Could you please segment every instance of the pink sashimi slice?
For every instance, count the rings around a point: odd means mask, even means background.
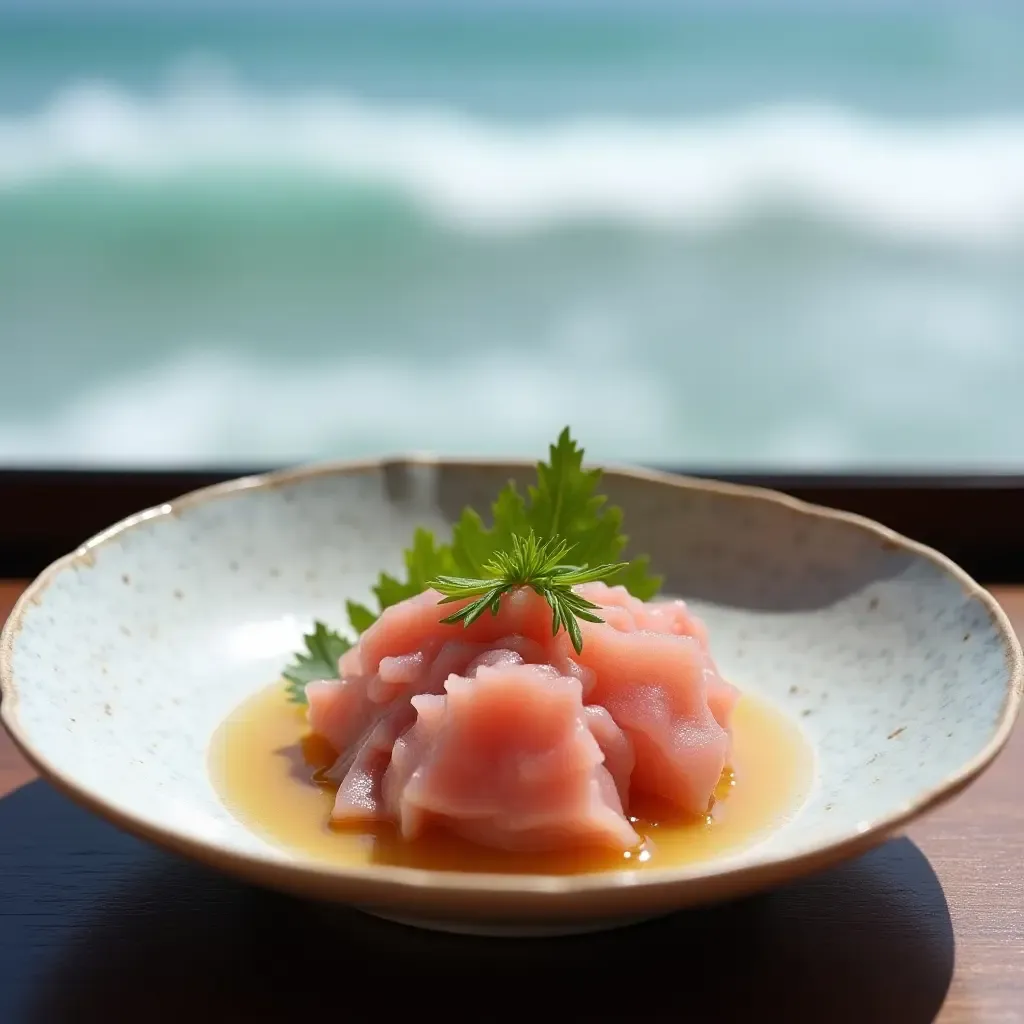
[[[621,803],[624,808],[629,806],[629,791],[632,773],[635,765],[635,754],[632,742],[629,737],[616,723],[607,709],[594,705],[585,705],[584,710],[587,723],[604,756],[604,763],[613,780]]]
[[[709,708],[717,723],[727,731],[731,729],[731,720],[733,712],[740,696],[739,689],[716,674],[710,676],[706,674],[706,680],[708,685],[707,696]]]
[[[602,607],[601,616],[606,623],[623,632],[645,631],[695,637],[703,647],[708,648],[708,634],[704,622],[690,611],[685,602],[679,599],[645,602],[635,597],[623,586],[611,586],[599,581],[576,587],[577,591],[581,596]]]
[[[496,640],[493,645],[484,645],[484,652],[468,666],[463,674],[472,676],[479,667],[494,667],[501,664],[511,663],[520,664],[546,664],[550,655],[546,648],[542,644],[523,636],[507,636]]]
[[[336,820],[394,820],[407,839],[438,823],[476,842],[505,849],[553,849],[577,843],[631,849],[639,840],[623,813],[638,799],[654,795],[686,814],[704,814],[731,753],[731,719],[739,692],[721,677],[709,651],[705,626],[681,601],[641,602],[622,588],[594,582],[576,590],[599,606],[602,623],[580,622],[585,648],[578,656],[564,631],[553,637],[548,602],[526,587],[504,597],[497,617],[487,612],[468,629],[440,622],[454,607],[439,604],[441,595],[431,590],[387,609],[338,662],[343,679],[307,685],[309,727],[331,744],[339,756],[329,775],[340,784],[333,815]]]
[[[433,821],[476,842],[507,850],[529,850],[573,846],[604,846],[628,851],[641,841],[624,816],[621,802],[600,746],[589,728],[579,680],[561,675],[551,666],[506,663],[478,668],[473,678],[451,675],[445,685],[446,695],[413,698],[418,717],[416,724],[397,741],[383,784],[384,797],[406,839],[416,837]]]
[[[364,632],[358,644],[343,655],[340,662],[341,676],[360,674],[373,675],[380,671],[382,660],[420,651],[432,642],[445,643],[453,627],[440,621],[465,603],[440,604],[443,595],[433,590],[426,591],[384,610],[375,623]],[[683,600],[644,602],[634,597],[622,586],[611,587],[597,581],[577,587],[577,593],[603,608],[602,616],[608,625],[625,632],[640,630],[696,637],[706,648],[707,632],[702,621],[691,613]],[[492,644],[501,637],[515,635],[546,643],[550,638],[551,610],[543,599],[527,587],[505,596],[496,617],[487,612],[462,633],[466,641]]]
[[[391,762],[392,753],[396,740],[414,722],[415,713],[411,703],[400,703],[376,723],[366,739],[357,749],[341,779],[331,817],[337,821],[386,821],[391,817],[382,798],[381,785],[384,774]],[[330,773],[337,774],[343,759],[339,760]]]
[[[486,613],[468,628],[447,624],[440,621],[466,602],[441,605],[442,595],[433,589],[384,610],[376,622],[363,633],[358,644],[341,657],[342,672],[376,674],[384,658],[417,651],[433,641],[448,642],[454,629],[463,641],[492,645],[500,638],[513,635],[529,638],[542,643],[551,637],[551,613],[545,601],[530,590],[517,591],[503,599],[497,616]]]
[[[523,637],[504,637],[499,648],[454,639],[442,645],[435,643],[415,654],[382,658],[379,674],[369,678],[358,676],[347,680],[309,684],[306,691],[309,702],[308,717],[312,730],[327,739],[339,756],[327,774],[341,785],[332,818],[339,820],[364,817],[368,820],[381,820],[376,798],[381,774],[390,762],[391,746],[416,717],[410,698],[418,695],[443,693],[446,680],[453,674],[474,674],[477,666],[497,664],[524,664],[524,656],[536,661],[547,656],[542,646]]]
[[[383,703],[389,702],[403,693],[415,694],[431,666],[439,643],[425,645],[416,651],[383,658],[368,687],[369,697],[376,702]]]
[[[717,672],[708,654],[695,637],[647,632],[620,632],[605,625],[582,622],[583,651],[578,660],[594,671],[597,680],[589,700],[605,708],[633,743],[635,762],[631,778],[631,794],[646,793],[670,802],[686,814],[705,814],[730,753],[730,737],[708,705],[708,679],[717,680]]]
[[[351,676],[340,680],[310,682],[305,689],[307,700],[307,718],[312,732],[326,739],[335,751],[342,752],[363,735],[379,713],[370,699],[367,690],[368,679],[361,676]]]

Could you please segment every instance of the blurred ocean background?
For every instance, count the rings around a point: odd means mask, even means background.
[[[1023,468],[1024,432],[1024,5],[841,3],[799,8],[751,2],[697,7],[559,3],[464,7],[393,3],[363,10],[244,4],[57,8],[0,1],[0,465],[255,465],[406,450],[537,455],[567,421],[593,456],[714,468]]]

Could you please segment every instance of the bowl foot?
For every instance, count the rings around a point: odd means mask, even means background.
[[[426,930],[477,936],[514,938],[519,937],[555,937],[590,933],[626,927],[666,915],[657,914],[628,917],[544,924],[540,923],[489,922],[469,920],[442,920],[425,917],[409,916],[361,907],[362,912],[374,917],[410,927]]]

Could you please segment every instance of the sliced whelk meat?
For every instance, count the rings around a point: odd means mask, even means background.
[[[622,807],[628,808],[631,777],[635,762],[635,755],[632,742],[629,737],[616,723],[607,709],[594,705],[588,705],[583,708],[587,723],[604,756],[604,763],[614,782]]]
[[[716,721],[725,730],[730,731],[732,713],[740,696],[740,692],[735,686],[723,679],[716,671],[706,672],[707,696],[709,708]],[[731,751],[731,731],[730,733],[730,753]]]
[[[730,752],[729,723],[738,692],[721,678],[707,648],[705,630],[680,600],[645,604],[621,589],[594,584],[577,589],[601,607],[605,624],[581,623],[585,651],[577,656],[564,632],[552,638],[550,609],[542,597],[524,588],[504,599],[498,617],[485,614],[468,629],[439,622],[453,607],[437,605],[440,595],[431,591],[388,609],[341,660],[342,681],[309,684],[309,724],[340,753],[331,775],[342,783],[335,812],[342,818],[393,818],[409,838],[431,823],[442,823],[478,843],[511,849],[540,849],[600,843],[625,850],[638,841],[622,812],[638,794],[657,795],[687,813],[704,813]]]
[[[311,730],[328,741],[333,749],[340,754],[361,737],[379,716],[379,708],[370,698],[368,692],[368,678],[361,676],[350,676],[340,680],[310,682],[305,689],[307,700],[307,717]]]
[[[596,683],[590,697],[591,703],[604,707],[633,743],[635,763],[631,777],[631,794],[634,799],[638,791],[663,798],[687,814],[705,814],[730,752],[730,735],[719,723],[708,704],[708,678],[716,672],[708,654],[696,638],[649,632],[621,632],[603,625],[581,622],[584,649],[578,660],[595,672]]]
[[[462,641],[494,647],[499,639],[512,635],[525,637],[544,644],[551,637],[551,612],[545,601],[528,588],[522,588],[503,597],[497,617],[486,612],[468,628],[442,623],[441,619],[461,607],[459,602],[441,605],[442,595],[431,589],[384,610],[376,621],[361,636],[358,644],[343,655],[341,661],[342,674],[348,673],[373,675],[378,672],[383,659],[401,654],[414,653],[433,643],[447,643],[456,629]]]
[[[704,622],[691,612],[683,600],[676,599],[645,602],[635,597],[622,585],[611,586],[599,581],[574,588],[580,595],[602,607],[601,616],[606,623],[622,632],[645,631],[695,637],[706,650],[708,646],[708,633]]]
[[[354,756],[349,758],[337,792],[332,818],[337,821],[381,821],[390,819],[382,794],[381,784],[384,774],[391,762],[392,752],[397,739],[415,720],[415,711],[410,703],[400,703],[379,720],[361,745],[353,748]],[[345,758],[341,758],[329,774],[337,776]]]
[[[559,847],[602,846],[628,850],[641,841],[623,814],[621,801],[599,745],[588,724],[579,680],[561,675],[550,666],[509,663],[479,667],[473,677],[449,676],[444,695],[415,697],[412,702],[418,714],[416,724],[397,740],[382,790],[386,806],[398,820],[404,838],[414,838],[432,821],[483,845],[512,850],[550,849]]]
[[[371,699],[379,703],[388,703],[403,694],[415,694],[430,668],[436,654],[435,645],[429,645],[413,652],[386,657],[381,660],[377,672],[368,685],[368,693]]]

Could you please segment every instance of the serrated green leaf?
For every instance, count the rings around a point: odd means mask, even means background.
[[[549,449],[548,461],[537,464],[537,482],[528,487],[525,500],[511,480],[501,491],[491,507],[491,525],[487,526],[476,510],[466,509],[453,529],[452,553],[459,575],[478,578],[485,576],[484,567],[498,554],[511,552],[515,537],[524,538],[532,530],[541,541],[561,536],[570,548],[569,558],[575,567],[594,566],[618,562],[629,538],[622,534],[623,512],[596,491],[603,475],[601,469],[583,469],[584,450],[575,443],[567,426]],[[633,595],[646,600],[658,593],[662,580],[649,572],[647,558],[637,558],[616,577]]]
[[[383,610],[404,600],[418,593],[415,583],[404,582],[387,573],[381,573],[376,584],[372,589],[377,598],[380,609]]]
[[[453,529],[452,544],[452,554],[459,573],[473,577],[480,577],[483,573],[485,565],[494,557],[495,553],[510,550],[514,537],[526,535],[530,527],[527,517],[524,499],[518,492],[514,483],[510,481],[501,491],[491,507],[492,526],[486,526],[478,512],[466,507]]]
[[[598,469],[582,470],[583,450],[576,445],[567,426],[561,433],[556,444],[549,446],[549,462],[537,464],[537,484],[528,488],[530,500],[528,515],[529,523],[541,538],[561,536],[571,544],[576,544],[579,520],[592,519],[594,510],[589,507],[602,473]]]
[[[372,588],[378,600],[381,611],[425,591],[430,580],[436,576],[451,573],[455,568],[450,548],[446,545],[438,544],[432,532],[418,527],[414,534],[412,546],[403,553],[407,577],[402,581],[387,573],[381,574],[376,585]]]
[[[297,703],[306,703],[305,686],[310,682],[338,678],[338,660],[351,646],[351,642],[319,621],[315,621],[312,632],[303,636],[306,651],[295,654],[295,659],[281,673],[289,684],[287,688],[290,701]]]
[[[549,450],[549,461],[538,465],[538,482],[528,490],[527,525],[543,539],[558,534],[571,545],[570,560],[579,567],[618,562],[629,540],[622,532],[623,513],[620,508],[608,504],[606,496],[596,492],[603,474],[601,469],[583,469],[584,450],[577,445],[567,426]],[[647,558],[636,558],[611,582],[622,583],[635,596],[646,600],[658,593],[662,580],[649,572]]]
[[[436,580],[449,600],[477,598],[444,621],[473,621],[489,609],[495,615],[507,586],[497,585],[499,577],[540,580],[553,585],[551,603],[556,633],[560,624],[569,631],[575,648],[581,642],[576,617],[600,622],[570,587],[596,579],[623,585],[634,596],[647,601],[659,592],[662,579],[650,572],[648,557],[637,557],[626,563],[619,562],[629,540],[622,532],[623,512],[597,491],[603,473],[598,469],[583,469],[583,453],[566,426],[549,450],[548,461],[538,463],[536,483],[528,487],[525,498],[511,480],[491,504],[489,526],[475,509],[466,508],[454,526],[450,543],[439,543],[429,530],[416,529],[411,547],[404,553],[405,579],[382,572],[372,590],[380,607],[376,613],[364,604],[347,602],[348,617],[355,634],[360,635],[376,621],[381,611],[426,590]],[[298,654],[285,673],[293,699],[304,700],[302,689],[331,659],[311,651]],[[319,623],[312,636],[314,644],[330,643],[334,664],[351,643]],[[545,542],[564,543],[561,555],[553,547],[545,549],[544,572],[526,557],[537,558]],[[535,546],[532,555],[519,549],[532,532]],[[474,594],[464,589],[476,583]]]
[[[350,623],[357,634],[361,634],[375,622],[378,616],[364,605],[351,601],[347,601],[346,607]]]
[[[469,578],[477,578],[482,575],[483,567],[493,553],[494,545],[492,534],[476,511],[467,507],[463,512],[453,528],[452,552],[457,574]]]

